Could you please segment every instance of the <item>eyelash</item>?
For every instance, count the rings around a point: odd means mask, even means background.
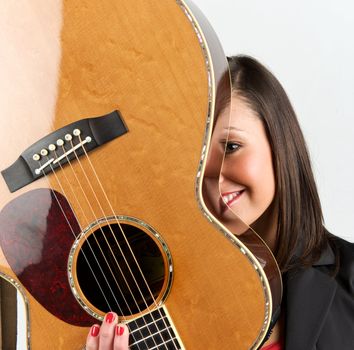
[[[223,146],[225,150],[225,154],[230,154],[236,152],[241,146],[240,144],[232,141],[224,142],[226,141],[222,142]],[[230,146],[234,148],[229,148]]]

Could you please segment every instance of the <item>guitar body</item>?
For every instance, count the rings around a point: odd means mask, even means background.
[[[131,313],[109,304],[128,323],[161,305],[168,314],[182,349],[243,349],[256,348],[265,336],[271,312],[270,290],[265,276],[258,263],[238,241],[209,214],[201,196],[201,183],[208,151],[218,83],[227,70],[227,64],[211,30],[198,11],[183,2],[153,0],[51,1],[4,1],[0,15],[1,75],[0,118],[1,131],[0,146],[0,171],[9,168],[27,148],[48,135],[79,120],[119,111],[127,132],[51,172],[47,166],[45,175],[11,192],[5,178],[0,176],[0,270],[2,275],[22,291],[27,305],[28,349],[82,349],[90,325],[98,320],[110,309],[93,300],[102,291],[92,282],[93,292],[80,282],[78,255],[86,236],[102,233],[104,227],[106,234],[121,234],[120,223],[137,227],[157,244],[162,256],[159,263],[164,277],[154,284],[154,301],[133,306]],[[108,265],[117,263],[113,255]],[[111,279],[118,286],[125,282]],[[100,283],[104,293],[109,288]],[[99,238],[102,247],[106,238]]]

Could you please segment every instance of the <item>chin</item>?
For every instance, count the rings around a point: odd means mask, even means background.
[[[241,219],[234,213],[229,210],[228,211],[222,214],[222,215],[216,218],[233,234],[238,235],[240,235],[249,229],[249,226]]]

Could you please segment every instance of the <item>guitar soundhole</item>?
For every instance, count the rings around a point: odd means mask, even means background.
[[[76,267],[78,283],[86,299],[102,314],[112,310],[120,315],[129,316],[137,314],[156,305],[161,296],[165,280],[165,273],[166,269],[163,254],[163,250],[154,237],[138,227],[125,223],[119,225],[114,223],[107,225],[102,225],[87,236],[78,254]]]

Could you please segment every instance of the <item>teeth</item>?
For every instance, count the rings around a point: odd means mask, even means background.
[[[234,192],[234,193],[222,196],[224,202],[227,204],[241,193],[239,192]]]

